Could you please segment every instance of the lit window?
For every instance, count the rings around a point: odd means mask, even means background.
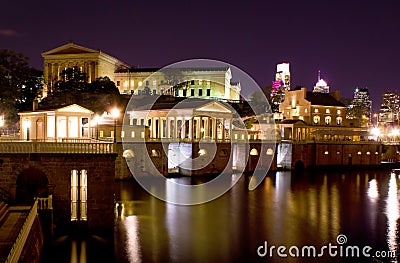
[[[325,151],[324,154],[327,155],[330,153],[327,151]]]
[[[99,137],[104,137],[104,131],[101,130],[99,133]]]
[[[134,138],[135,138],[135,131],[132,131],[131,133],[131,137]]]
[[[272,148],[268,148],[266,154],[269,155],[273,155],[274,154],[274,150]]]
[[[130,158],[134,158],[135,156],[133,151],[129,149],[127,151],[126,149],[123,153],[123,158],[129,159]]]
[[[303,111],[306,113],[309,111],[306,109]]]
[[[341,114],[341,110],[337,110],[337,114]]]
[[[153,83],[153,87],[157,85],[157,81],[155,80],[153,80],[152,85]]]
[[[145,138],[145,132],[141,132],[141,137],[142,139]]]
[[[320,111],[318,109],[314,109],[314,112],[317,113]]]
[[[127,87],[128,86],[128,82],[126,81],[124,81],[124,85],[122,86]]]
[[[331,121],[331,117],[330,116],[326,116],[328,117],[325,117],[325,123],[326,125],[330,125]]]
[[[326,114],[329,114],[330,113],[330,109],[326,109]]]
[[[320,117],[318,116],[314,116],[313,120],[314,124],[319,124],[320,120]]]
[[[199,80],[199,84],[201,87],[202,84],[202,80]]]
[[[121,138],[124,138],[125,136],[125,131],[121,131]]]
[[[143,82],[141,81],[140,82],[139,80],[138,85],[140,88],[143,84]]]
[[[335,153],[338,155],[341,153],[338,151]]]
[[[367,150],[366,155],[370,155],[370,152],[368,151]]]
[[[81,170],[80,173],[76,170],[72,170],[71,173],[71,221],[87,221],[87,170]]]
[[[110,137],[114,138],[114,131],[111,131],[110,136]]]
[[[336,119],[336,123],[337,125],[341,125],[342,123],[342,118],[341,117],[337,117]]]
[[[154,149],[152,149],[151,154],[152,157],[159,157],[160,155],[158,151]]]
[[[254,156],[258,155],[258,153],[257,149],[253,148],[250,152],[250,155]]]
[[[358,151],[357,154],[360,155],[362,154],[361,151]]]
[[[376,151],[375,154],[376,155],[380,154]]]

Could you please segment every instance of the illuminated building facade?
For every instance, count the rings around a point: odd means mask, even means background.
[[[142,94],[153,95],[172,95],[176,97],[191,97],[221,100],[240,100],[241,87],[239,82],[232,82],[232,74],[229,67],[221,67],[207,68],[175,68],[170,71],[157,68],[134,68],[117,71],[115,74],[115,83],[121,94],[144,95]]]
[[[52,91],[54,87],[55,82],[62,79],[60,75],[62,71],[68,68],[77,67],[84,73],[86,74],[89,83],[95,80],[99,77],[103,77],[107,76],[110,80],[114,80],[114,72],[120,68],[127,68],[130,66],[125,63],[99,50],[95,50],[78,45],[70,41],[69,43],[48,51],[41,53],[44,60],[44,72],[45,90]]]
[[[346,119],[351,120],[358,121],[360,126],[366,126],[371,120],[372,101],[369,96],[369,92],[367,87],[361,89],[357,87],[354,91],[354,97],[351,103],[348,107],[346,115]]]
[[[313,92],[328,93],[329,93],[330,88],[326,82],[322,79],[321,79],[320,75],[320,71],[318,71],[318,80],[314,87],[314,88]]]
[[[381,123],[389,123],[398,122],[399,120],[400,99],[399,94],[395,91],[391,91],[387,92],[384,92],[382,96],[382,102],[379,113],[379,117],[378,121]]]
[[[68,106],[56,109],[46,110],[36,110],[29,112],[23,112],[19,113],[20,117],[21,133],[21,139],[26,140],[53,141],[57,141],[67,139],[89,139],[90,122],[93,112],[76,104],[73,104]]]
[[[137,95],[168,94],[179,97],[196,97],[221,100],[240,100],[241,87],[239,82],[233,82],[230,67],[200,68],[188,68],[176,69],[172,75],[168,75],[166,71],[158,72],[159,68],[132,68],[127,64],[99,50],[95,50],[78,45],[71,42],[51,50],[41,53],[44,60],[44,68],[45,96],[48,91],[52,91],[56,82],[62,79],[61,72],[68,68],[76,67],[86,74],[89,83],[100,77],[107,77],[115,83],[121,94],[128,94]]]
[[[285,93],[286,90],[290,90],[291,81],[290,78],[290,64],[288,63],[279,63],[281,64],[277,64],[275,77],[275,81],[272,82],[271,101],[272,112],[279,112],[279,106],[284,99]]]

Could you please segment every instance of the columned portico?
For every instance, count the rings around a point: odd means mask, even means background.
[[[151,139],[159,139],[166,138],[193,141],[198,141],[204,139],[219,140],[223,141],[230,138],[232,113],[230,109],[224,105],[224,103],[215,101],[199,100],[195,99],[193,103],[181,103],[179,111],[174,109],[169,109],[147,110],[146,109],[136,110],[129,112],[131,123],[133,119],[142,119],[147,117],[150,121],[149,126]]]

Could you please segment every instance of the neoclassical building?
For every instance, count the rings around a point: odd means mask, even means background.
[[[231,69],[228,67],[203,67],[201,68],[171,68],[167,69],[151,68],[135,68],[119,70],[115,75],[115,81],[116,85],[119,89],[121,94],[130,94],[139,95],[148,93],[154,95],[161,95],[165,94],[172,95],[176,97],[194,97],[207,99],[240,100],[241,87],[239,82],[233,82]]]
[[[108,77],[112,80],[114,80],[114,73],[117,69],[124,68],[129,68],[129,65],[99,50],[92,49],[78,45],[70,41],[69,43],[42,53],[42,56],[44,60],[44,79],[47,90],[51,91],[53,88],[56,81],[61,79],[60,74],[64,69],[76,66],[81,69],[82,72],[86,73],[89,83],[99,77]]]
[[[196,97],[208,99],[223,100],[240,100],[241,87],[239,82],[233,82],[231,69],[228,66],[224,67],[195,67],[166,69],[154,68],[140,68],[132,67],[120,60],[99,50],[92,49],[69,42],[69,43],[42,53],[44,60],[44,72],[45,90],[50,92],[53,88],[56,81],[61,79],[60,73],[67,68],[78,67],[82,72],[86,73],[89,83],[99,77],[107,77],[115,83],[121,94],[142,95],[142,94],[155,95],[169,94],[178,97]]]
[[[21,139],[26,140],[51,141],[58,141],[68,139],[77,139],[75,140],[89,139],[91,135],[90,132],[90,122],[93,112],[83,107],[75,104],[74,104],[56,109],[42,110],[35,109],[32,111],[19,113],[20,117],[21,133]]]

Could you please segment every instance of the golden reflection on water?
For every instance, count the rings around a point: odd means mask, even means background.
[[[127,253],[130,262],[136,263],[141,262],[141,251],[139,241],[139,222],[137,216],[128,216],[123,218],[122,222],[126,230],[127,240],[127,247],[126,245]]]
[[[397,182],[395,173],[392,172],[390,176],[388,194],[386,202],[386,211],[385,211],[387,218],[388,222],[387,237],[387,241],[390,251],[396,251],[398,246],[396,240],[396,236],[398,229],[397,221],[399,217],[399,208],[398,193]]]

